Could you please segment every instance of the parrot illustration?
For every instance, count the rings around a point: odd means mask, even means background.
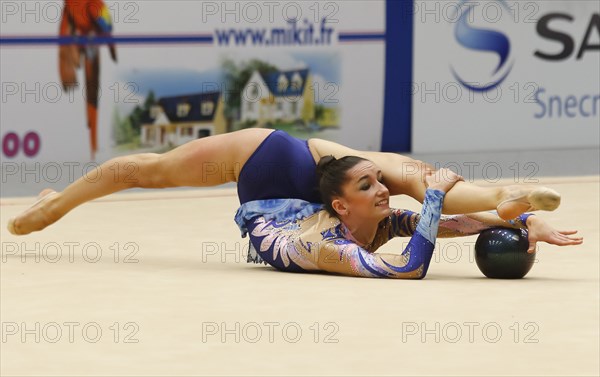
[[[63,37],[78,37],[82,39],[79,43],[59,44],[59,72],[64,91],[74,90],[78,85],[76,72],[81,66],[81,58],[83,54],[85,80],[87,123],[89,130],[91,159],[95,161],[95,156],[98,149],[97,136],[97,120],[98,98],[100,75],[100,58],[99,53],[100,45],[96,43],[90,43],[94,37],[105,37],[111,35],[113,26],[110,11],[102,0],[65,0],[60,26],[59,35]],[[112,60],[117,63],[117,56],[114,44],[108,45]],[[84,39],[89,39],[88,44]]]

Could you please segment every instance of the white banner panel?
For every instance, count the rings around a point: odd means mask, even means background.
[[[505,1],[415,1],[415,33],[414,54],[412,143],[414,152],[430,152],[537,149],[585,147],[597,147],[600,143],[600,1]]]

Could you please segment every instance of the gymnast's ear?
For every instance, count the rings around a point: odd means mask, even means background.
[[[337,197],[332,200],[331,206],[336,213],[340,216],[344,216],[348,214],[349,210],[342,198]]]

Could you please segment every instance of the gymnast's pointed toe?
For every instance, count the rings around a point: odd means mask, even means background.
[[[528,195],[528,200],[532,207],[531,211],[532,210],[538,210],[553,211],[558,208],[561,202],[561,195],[554,190],[545,187],[541,187],[534,190]]]
[[[54,200],[58,198],[58,194],[56,191],[49,189],[45,189],[39,194],[36,202],[34,203],[27,209],[16,217],[9,219],[7,226],[8,231],[14,235],[26,235],[33,232],[41,230],[61,218],[54,213],[56,212],[49,208]],[[19,224],[16,223],[18,218]]]
[[[497,207],[497,212],[500,217],[505,220],[511,220],[523,213],[538,210],[553,211],[560,205],[561,197],[559,193],[554,190],[544,187],[533,188],[535,189],[513,188],[509,189],[508,198],[502,201]]]
[[[14,235],[21,235],[17,232],[15,224],[15,218],[12,218],[8,220],[7,228],[10,233]]]

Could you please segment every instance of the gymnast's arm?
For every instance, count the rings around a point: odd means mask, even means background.
[[[494,227],[505,227],[519,229],[526,229],[531,222],[532,214],[524,214],[513,220],[505,221],[493,212],[477,212],[479,213],[456,215],[441,215],[437,237],[444,238],[449,238],[473,235],[477,234],[486,229]],[[394,209],[390,217],[390,224],[387,238],[413,236],[420,219],[420,214],[404,209]]]
[[[523,214],[513,220],[507,221],[503,220],[494,212],[480,212],[471,214],[457,215],[441,215],[437,237],[448,238],[473,235],[493,227],[503,227],[528,229],[529,251],[534,252],[537,242],[545,242],[552,245],[563,246],[577,245],[582,244],[584,238],[575,236],[577,230],[558,230],[554,228],[539,217],[529,213]],[[382,232],[379,236],[379,245],[394,237],[404,237],[413,235],[420,220],[420,215],[412,211],[399,209],[393,211],[389,219],[388,233]]]
[[[439,190],[427,189],[419,223],[407,246],[401,255],[378,253],[372,253],[349,241],[345,243],[326,243],[320,247],[317,263],[319,269],[324,271],[338,273],[351,276],[368,277],[418,279],[425,277],[428,269],[435,245],[441,211],[445,193]]]

